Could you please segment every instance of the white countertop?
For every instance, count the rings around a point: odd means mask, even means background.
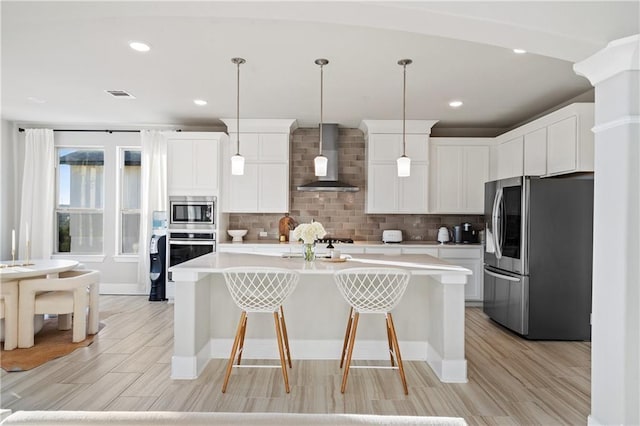
[[[253,266],[276,267],[296,270],[303,274],[329,274],[342,269],[362,267],[394,267],[408,269],[415,275],[436,275],[453,274],[468,275],[472,273],[469,269],[454,265],[432,256],[424,255],[392,255],[370,254],[355,255],[343,262],[338,262],[319,258],[312,262],[305,262],[301,257],[291,258],[284,258],[279,254],[275,253],[269,254],[255,254],[217,252],[198,257],[170,268],[169,270],[175,273],[186,272],[196,273],[219,272],[226,268],[244,266]]]
[[[475,248],[482,247],[482,244],[478,243],[448,243],[442,244],[435,241],[427,241],[414,240],[410,241],[404,241],[401,243],[384,243],[380,241],[354,241],[354,243],[347,243],[333,242],[334,246],[338,247],[359,246],[365,246],[378,247],[382,246],[387,247],[404,247],[408,246],[415,247],[448,248]],[[245,240],[241,242],[222,241],[217,243],[220,245],[278,245],[288,246],[302,244],[298,242],[280,242],[276,240]],[[318,247],[323,247],[323,244],[328,246],[328,243],[318,243]]]

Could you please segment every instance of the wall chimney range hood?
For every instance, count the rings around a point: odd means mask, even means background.
[[[297,187],[297,191],[318,192],[356,192],[360,190],[358,187],[339,181],[338,176],[339,165],[338,161],[338,124],[322,124],[323,148],[322,154],[328,159],[327,172],[326,176],[318,177],[318,180]]]

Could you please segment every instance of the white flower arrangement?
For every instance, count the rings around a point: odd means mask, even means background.
[[[317,239],[322,238],[326,235],[326,231],[321,223],[315,221],[311,223],[304,223],[297,226],[293,231],[293,235],[296,240],[302,240],[306,244],[310,244],[314,243]]]

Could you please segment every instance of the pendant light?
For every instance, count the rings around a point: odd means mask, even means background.
[[[232,58],[231,62],[237,65],[237,98],[236,121],[237,122],[236,129],[236,154],[231,157],[231,171],[232,175],[244,175],[244,165],[245,161],[244,157],[240,155],[239,145],[240,143],[239,115],[239,105],[240,83],[240,65],[246,63],[245,59],[241,58]]]
[[[402,139],[403,147],[402,156],[397,159],[397,167],[398,177],[406,177],[410,176],[410,168],[411,162],[410,158],[406,156],[406,66],[412,63],[412,59],[402,59],[398,61],[399,65],[403,66],[403,108],[402,131]]]
[[[326,59],[316,59],[314,63],[320,66],[320,114],[319,135],[319,155],[315,157],[314,162],[315,176],[327,176],[327,169],[328,159],[322,153],[323,131],[323,67],[330,62]]]

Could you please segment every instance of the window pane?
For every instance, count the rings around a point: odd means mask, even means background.
[[[137,254],[138,252],[140,224],[140,213],[122,213],[122,241],[121,254]]]
[[[57,212],[58,234],[58,252],[65,252],[89,254],[99,253],[103,252],[103,213],[65,213]]]
[[[58,150],[59,186],[59,194],[58,205],[62,207],[103,209],[103,200],[104,152],[101,150],[79,149],[66,148]]]
[[[132,151],[128,150],[124,152],[124,163],[122,175],[122,209],[139,209],[140,207],[141,172],[140,151]]]

